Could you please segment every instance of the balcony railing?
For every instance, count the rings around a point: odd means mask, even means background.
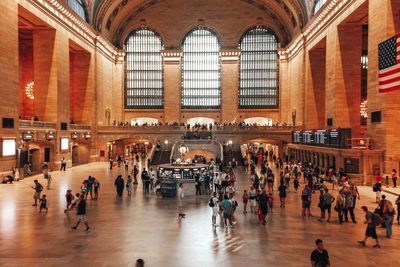
[[[70,130],[91,130],[91,126],[90,125],[78,124],[70,124]]]
[[[27,120],[19,120],[19,126],[20,128],[33,129],[55,129],[56,127],[56,123],[52,122],[39,121]]]

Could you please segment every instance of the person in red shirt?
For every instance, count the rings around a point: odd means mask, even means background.
[[[377,183],[381,183],[382,181],[382,176],[381,175],[377,175],[376,177],[376,181]]]

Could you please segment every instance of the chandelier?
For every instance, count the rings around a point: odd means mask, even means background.
[[[367,101],[368,100],[365,100],[361,102],[360,107],[360,113],[361,117],[366,118],[368,118],[367,102]]]
[[[26,96],[32,100],[34,99],[34,83],[33,81],[29,83],[28,83],[25,88],[25,90]]]

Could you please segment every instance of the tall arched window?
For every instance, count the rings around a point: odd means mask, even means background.
[[[149,29],[136,29],[126,38],[125,83],[125,108],[142,109],[154,109],[163,108],[163,69],[161,51],[163,48],[161,37],[156,33]]]
[[[241,51],[240,60],[240,72],[238,96],[239,108],[277,108],[279,99],[278,88],[279,81],[278,76],[278,41],[274,33],[267,28],[261,27],[257,27],[247,31],[242,37],[239,46]]]
[[[185,109],[215,109],[220,107],[220,43],[216,34],[209,29],[201,28],[196,28],[187,34],[183,41],[182,85],[181,102],[181,107]]]

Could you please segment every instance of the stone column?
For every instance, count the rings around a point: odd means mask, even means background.
[[[240,50],[235,48],[236,49],[221,49],[221,117],[221,123],[227,123],[239,120],[238,119],[238,90],[239,68],[239,60]]]
[[[164,122],[166,123],[181,122],[180,109],[181,111],[181,58],[182,54],[180,50],[163,50],[162,53],[163,58],[164,82]]]
[[[69,84],[68,79],[68,73],[66,79],[68,80],[57,80],[57,57],[59,56],[56,52],[56,41],[55,43],[56,34],[55,30],[49,29],[43,30],[34,30],[33,37],[33,50],[34,76],[35,114],[42,121],[46,121],[57,122],[57,109],[58,103],[57,94],[58,82]],[[69,97],[63,100],[63,107],[69,107]],[[68,65],[68,53],[62,60]],[[68,52],[68,41],[65,45]]]
[[[398,163],[400,159],[400,148],[398,144],[398,125],[400,125],[400,106],[398,101],[400,98],[400,90],[387,93],[380,93],[378,89],[378,44],[392,37],[400,31],[400,16],[399,12],[400,0],[382,0],[378,1],[369,1],[368,10],[368,90],[368,117],[370,118],[371,112],[377,111],[381,111],[382,123],[371,123],[369,118],[368,125],[367,136],[373,140],[376,149],[380,149],[385,150],[384,163],[381,167],[381,173],[390,172],[392,168],[398,169]]]

